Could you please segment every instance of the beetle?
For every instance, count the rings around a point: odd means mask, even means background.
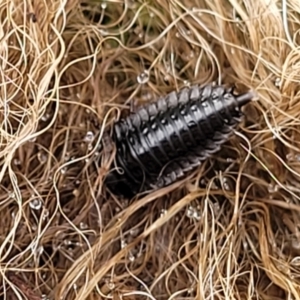
[[[220,150],[221,146],[229,139],[235,129],[243,118],[242,107],[251,101],[255,95],[253,91],[236,95],[234,91],[235,87],[227,87],[220,85],[208,84],[203,86],[196,85],[184,88],[178,92],[172,92],[154,102],[149,103],[140,107],[132,114],[117,121],[112,128],[111,142],[116,145],[116,155],[115,159],[117,168],[108,173],[105,179],[105,183],[109,190],[115,194],[130,198],[141,192],[155,190],[169,185],[183,178],[202,164],[210,156]],[[122,173],[117,169],[122,168]]]

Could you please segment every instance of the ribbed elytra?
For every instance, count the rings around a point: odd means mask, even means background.
[[[203,87],[197,86],[183,89],[177,93],[173,92],[164,97],[159,98],[156,102],[142,106],[133,114],[115,123],[111,139],[115,143],[117,151],[115,160],[117,165],[115,167],[123,169],[121,173],[116,170],[109,173],[105,181],[107,186],[113,193],[127,197],[131,197],[140,192],[159,188],[169,185],[182,178],[199,166],[204,160],[219,150],[222,144],[227,141],[233,130],[241,120],[242,115],[241,108],[253,99],[254,94],[250,92],[240,95],[235,95],[232,88],[226,88],[222,86],[209,84]]]

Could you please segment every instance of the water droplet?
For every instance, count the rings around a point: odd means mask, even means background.
[[[73,289],[76,290],[77,290],[77,284],[75,282],[73,285]]]
[[[46,114],[42,116],[41,120],[44,122],[45,122],[50,118],[50,114],[48,113],[46,113]]]
[[[211,187],[212,190],[218,190],[218,187],[216,183],[214,182],[212,182]]]
[[[166,209],[162,209],[160,212],[160,217],[162,217],[166,215],[167,214],[167,210]]]
[[[193,207],[194,206],[189,206],[186,213],[187,217],[195,219],[199,221],[201,219],[201,215],[200,210]]]
[[[278,185],[270,183],[268,186],[268,189],[269,193],[274,193],[278,191]]]
[[[107,7],[107,3],[105,2],[104,2],[102,4],[101,2],[101,7],[104,11]]]
[[[191,84],[188,80],[184,80],[183,84],[185,85],[183,86],[190,87],[191,85]]]
[[[109,289],[112,290],[115,288],[115,285],[112,280],[110,280],[106,279],[106,283]]]
[[[275,80],[275,85],[276,87],[280,87],[281,85],[281,80],[278,76]]]
[[[39,151],[37,155],[37,157],[40,163],[43,164],[46,162],[47,162],[48,157],[46,153],[43,151]]]
[[[137,78],[137,82],[140,84],[144,84],[148,82],[150,78],[149,73],[147,70],[145,70],[140,74],[139,74]]]
[[[202,178],[200,181],[200,185],[204,187],[207,185],[207,182],[205,178]]]
[[[150,18],[153,18],[154,17],[154,13],[152,12],[150,12],[149,15]]]
[[[29,204],[30,208],[36,210],[40,210],[42,206],[42,200],[39,198],[35,198],[33,199],[29,202]]]
[[[64,166],[63,168],[61,168],[60,172],[62,173],[60,174],[65,174],[67,170],[66,166],[65,168]]]
[[[222,178],[222,180],[223,186],[225,190],[230,191],[231,190],[229,182],[227,178]]]
[[[135,256],[131,253],[129,253],[128,258],[132,263],[135,259]]]
[[[84,139],[85,142],[89,143],[93,142],[93,141],[95,137],[94,133],[92,131],[88,131],[85,136]]]
[[[178,32],[177,31],[175,35],[178,39],[180,37],[180,33]]]
[[[44,210],[43,216],[42,219],[45,220],[46,220],[49,215],[49,210],[45,209],[47,210]]]
[[[187,217],[191,218],[193,216],[194,210],[192,206],[189,206],[186,213]]]
[[[142,94],[142,97],[143,101],[150,101],[152,98],[152,94],[149,92]]]
[[[20,160],[15,158],[13,161],[14,165],[20,165],[21,163],[21,161]]]
[[[126,247],[127,245],[126,241],[123,239],[121,241],[121,247],[122,249]]]
[[[80,229],[82,229],[83,230],[88,228],[88,225],[82,222],[79,224]]]
[[[218,214],[220,210],[220,206],[218,202],[215,202],[213,205],[213,210],[215,214]]]

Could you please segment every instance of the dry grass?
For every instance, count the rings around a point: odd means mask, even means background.
[[[0,5],[1,17],[0,37],[1,73],[0,106],[1,154],[0,235],[1,298],[6,299],[242,299],[300,299],[300,195],[299,191],[300,157],[300,106],[299,77],[300,9],[298,1],[250,0],[180,0],[50,1],[3,0]],[[234,137],[215,157],[204,164],[195,176],[136,201],[121,201],[107,193],[102,183],[112,158],[104,156],[99,150],[103,130],[110,127],[121,111],[187,85],[210,82],[235,83],[240,90],[250,88],[257,91],[260,99],[246,108],[246,120]]]

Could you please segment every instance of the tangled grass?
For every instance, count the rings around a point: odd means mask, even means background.
[[[300,110],[299,75],[300,9],[297,1],[257,0],[184,0],[40,1],[3,0],[0,6],[1,15],[0,38],[1,71],[0,107],[1,131],[0,258],[1,298],[6,299],[237,299],[300,299],[300,200],[299,186],[300,158],[299,131]],[[109,194],[102,183],[113,157],[99,151],[102,134],[122,112],[132,105],[145,103],[169,92],[193,84],[204,84],[213,81],[228,84],[234,82],[239,90],[254,89],[260,98],[245,109],[246,118],[240,129],[215,157],[209,160],[194,174],[182,182],[148,195],[137,201],[122,201]]]

